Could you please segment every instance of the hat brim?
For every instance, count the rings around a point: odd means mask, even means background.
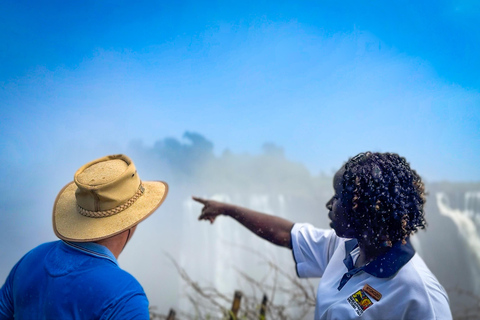
[[[78,213],[75,195],[77,187],[74,182],[69,183],[61,190],[56,199],[53,210],[53,228],[56,235],[61,239],[69,241],[82,242],[87,242],[96,241],[107,238],[120,233],[131,228],[151,215],[163,202],[168,192],[168,186],[165,182],[159,181],[142,181],[145,190],[142,196],[137,199],[134,204],[122,211],[114,215],[108,217],[96,218],[87,217]]]

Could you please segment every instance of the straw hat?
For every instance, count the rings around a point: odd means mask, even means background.
[[[56,199],[53,210],[53,228],[55,233],[60,239],[79,242],[97,241],[120,233],[131,228],[146,218],[158,208],[166,197],[168,190],[168,186],[165,182],[157,181],[141,181],[138,175],[133,162],[129,157],[120,154],[108,156],[90,162],[80,168],[74,175],[74,180],[68,184],[61,190]]]

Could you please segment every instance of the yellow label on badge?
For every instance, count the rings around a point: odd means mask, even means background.
[[[373,303],[362,289],[356,292],[349,297],[348,296],[347,300],[354,309],[359,317],[366,309],[370,307]]]

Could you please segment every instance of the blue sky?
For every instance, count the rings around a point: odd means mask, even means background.
[[[0,5],[1,49],[0,54],[1,155],[10,169],[41,162],[59,166],[65,153],[79,157],[73,169],[97,156],[124,151],[129,143],[153,144],[166,137],[181,138],[185,131],[197,132],[213,143],[217,155],[227,149],[236,153],[259,153],[264,143],[271,142],[283,148],[287,158],[302,163],[314,173],[330,173],[349,157],[366,150],[399,152],[428,180],[480,181],[480,30],[480,4],[475,1],[278,1],[169,2],[165,1],[3,1]]]

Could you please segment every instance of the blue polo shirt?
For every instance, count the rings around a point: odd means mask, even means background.
[[[125,271],[119,268],[117,261],[111,252],[104,246],[94,243],[76,243],[59,241],[42,244],[29,252],[14,266],[0,291],[0,320],[9,319],[149,319],[148,301],[142,287],[134,277]]]

